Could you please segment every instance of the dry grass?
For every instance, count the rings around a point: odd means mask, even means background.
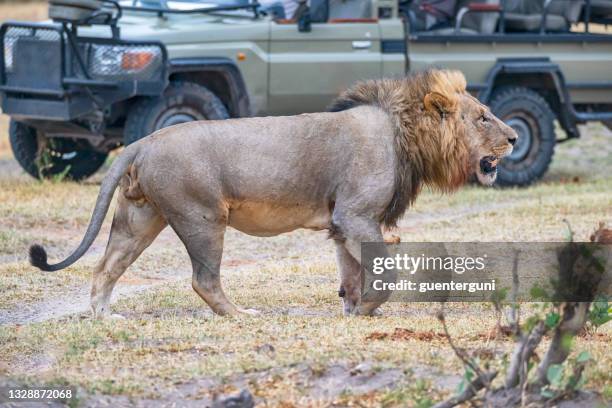
[[[88,274],[104,249],[109,219],[89,254],[75,266],[56,274],[42,274],[28,266],[24,258],[29,244],[35,240],[48,246],[52,260],[66,255],[80,240],[95,200],[100,176],[85,184],[38,182],[19,174],[6,149],[6,119],[0,131],[0,167],[10,169],[0,175],[0,317],[16,322],[36,316],[45,321],[23,325],[7,324],[0,327],[0,378],[6,378],[37,383],[66,383],[79,386],[86,405],[108,399],[111,406],[118,403],[114,398],[212,398],[213,394],[248,386],[262,405],[275,406],[316,406],[341,405],[422,407],[451,393],[462,371],[445,342],[430,334],[441,330],[428,304],[388,304],[383,318],[347,318],[341,317],[333,250],[325,234],[300,231],[269,239],[252,238],[231,230],[227,233],[223,267],[223,281],[229,297],[241,306],[260,308],[264,316],[252,318],[216,318],[192,291],[186,254],[171,230],[164,233],[123,276],[116,289],[125,295],[113,305],[113,311],[127,316],[127,321],[94,322],[81,313],[87,310]],[[446,196],[425,192],[401,223],[398,233],[404,241],[559,241],[565,236],[564,218],[570,220],[578,237],[585,240],[600,220],[612,221],[612,148],[609,131],[597,124],[584,129],[584,138],[558,146],[554,162],[544,181],[526,189],[487,189],[470,185],[455,195]],[[509,340],[491,344],[485,336],[496,321],[489,305],[466,304],[453,306],[448,323],[463,348],[489,350],[499,356],[511,348]],[[348,372],[365,361],[374,365],[373,373],[402,372],[391,390],[383,387],[358,395],[349,392],[327,395],[321,391],[332,367],[343,366]],[[610,341],[612,329],[609,325],[599,330],[603,337],[577,338],[575,351],[588,349],[594,359],[587,372],[587,389],[600,391],[612,399]],[[393,333],[398,328],[416,331],[414,338],[367,340],[369,334]],[[77,311],[77,316],[48,321],[47,309],[63,314]]]
[[[0,2],[0,23],[7,20],[28,21],[39,21],[47,19],[48,1],[16,1],[14,2]],[[8,136],[6,132],[8,125],[8,117],[0,113],[0,159],[10,156],[10,147],[8,141]]]
[[[0,378],[36,383],[65,383],[80,386],[85,406],[112,398],[202,398],[248,386],[262,406],[398,406],[421,407],[452,392],[462,368],[444,341],[434,334],[441,330],[429,304],[387,304],[382,318],[346,318],[341,316],[333,249],[325,234],[300,231],[269,239],[257,239],[232,231],[227,232],[222,279],[229,297],[239,305],[258,308],[264,313],[261,317],[227,318],[214,317],[190,287],[190,270],[184,250],[171,231],[165,232],[124,275],[116,288],[125,295],[113,304],[113,311],[127,316],[127,321],[93,321],[80,315],[86,308],[89,272],[103,251],[109,228],[109,219],[89,254],[73,267],[55,274],[43,274],[28,267],[25,257],[28,245],[34,241],[45,243],[53,260],[68,254],[81,238],[97,193],[100,175],[86,184],[37,182],[21,174],[12,160],[6,132],[8,119],[0,114],[0,319],[18,321],[20,316],[45,316],[46,311],[78,312],[67,317],[26,324],[0,325]],[[583,132],[585,137],[559,146],[552,166],[544,181],[526,189],[486,189],[471,185],[452,197],[425,192],[395,232],[405,241],[559,241],[565,236],[564,218],[570,220],[578,238],[586,239],[599,220],[612,221],[612,146],[608,129],[592,124]],[[455,304],[449,312],[448,323],[460,346],[500,353],[510,350],[511,341],[490,342],[486,336],[496,320],[488,304]],[[330,395],[320,394],[331,366],[339,365],[350,370],[364,361],[373,365],[371,376],[395,370],[402,373],[391,390],[383,386],[359,396],[346,392]],[[599,391],[612,400],[610,343],[612,329],[609,325],[598,330],[601,335],[576,339],[576,351],[588,349],[594,360],[588,367],[586,388]],[[19,7],[0,3],[0,19],[41,19],[47,14],[43,2]],[[413,330],[416,335],[392,336],[397,328]],[[107,405],[129,404],[128,400],[110,400]],[[148,289],[138,295],[134,290]]]
[[[0,159],[6,159],[12,157],[9,143],[8,134],[9,118],[5,115],[0,114]]]
[[[8,20],[27,21],[39,21],[47,18],[48,3],[45,1],[38,1],[0,2],[0,22]]]
[[[128,320],[96,322],[78,316],[23,325],[5,325],[0,328],[0,355],[10,378],[40,383],[62,382],[80,386],[88,402],[129,395],[134,398],[193,398],[192,387],[200,399],[247,385],[264,406],[326,406],[330,404],[372,406],[423,406],[452,392],[462,369],[443,340],[434,334],[441,330],[428,304],[386,304],[383,318],[345,318],[341,316],[333,251],[324,234],[300,231],[269,239],[252,238],[230,230],[227,235],[222,277],[228,296],[239,305],[261,309],[262,317],[216,318],[191,289],[187,259],[177,239],[168,230],[126,273],[117,289],[126,289],[152,277],[162,283],[136,295],[124,296],[113,305],[113,311],[125,315]],[[579,238],[586,239],[599,220],[612,220],[612,168],[608,130],[594,125],[585,130],[585,139],[559,145],[553,166],[545,181],[525,189],[486,189],[472,185],[447,198],[426,191],[397,230],[403,241],[442,240],[531,241],[562,240],[565,234],[564,218],[569,219]],[[56,244],[49,249],[53,259],[66,255],[81,237],[97,192],[97,184],[36,182],[24,177],[0,177],[0,255],[11,260],[0,266],[0,286],[3,292],[0,315],[14,313],[24,305],[53,307],[54,300],[78,295],[86,298],[88,273],[103,250],[109,222],[89,255],[76,266],[58,274],[43,275],[29,268],[22,257],[32,239]],[[488,304],[456,304],[449,313],[449,326],[462,347],[500,353],[510,350],[510,341],[491,342],[485,337],[496,321]],[[373,373],[401,372],[392,389],[382,387],[359,396],[346,392],[330,395],[319,393],[331,367],[339,365],[349,370],[364,362],[371,362]],[[587,372],[589,389],[612,393],[609,349],[612,327],[600,328],[600,336],[576,339],[576,351],[588,349],[594,359]],[[394,333],[398,327],[415,331],[414,336],[376,338],[379,333]]]

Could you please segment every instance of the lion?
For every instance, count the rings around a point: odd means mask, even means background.
[[[518,135],[467,92],[465,77],[458,71],[432,69],[399,79],[382,79],[358,83],[337,98],[328,112],[282,117],[261,117],[185,123],[162,129],[126,148],[113,163],[103,181],[88,228],[78,248],[63,261],[50,266],[44,248],[34,244],[30,249],[31,264],[45,271],[56,271],[67,267],[83,256],[98,234],[116,189],[120,190],[105,254],[92,272],[91,307],[95,318],[108,316],[110,297],[117,280],[166,226],[170,225],[186,248],[193,267],[192,288],[218,315],[255,314],[255,310],[239,308],[228,300],[221,286],[220,269],[225,230],[228,226],[250,235],[268,237],[298,229],[328,230],[335,245],[345,314],[371,315],[389,296],[367,301],[361,298],[361,242],[383,242],[381,228],[393,227],[425,186],[444,192],[456,191],[475,172],[481,184],[490,185],[495,181],[498,161],[511,152]]]

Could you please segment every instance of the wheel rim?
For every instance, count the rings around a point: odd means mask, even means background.
[[[193,121],[202,120],[206,119],[202,113],[186,105],[179,105],[171,108],[162,113],[157,119],[155,123],[155,131],[163,128]]]
[[[518,136],[518,140],[514,146],[512,154],[507,157],[508,160],[517,162],[523,160],[527,156],[531,149],[533,142],[533,135],[529,124],[523,119],[519,117],[514,117],[506,120],[506,124],[515,130]]]
[[[66,171],[68,176],[76,180],[87,177],[95,172],[105,161],[107,154],[94,151],[85,141],[75,140],[64,138],[53,138],[47,140],[44,146],[40,147],[36,154],[35,165],[39,176],[45,177],[60,174]]]
[[[176,113],[178,114],[173,114],[163,119],[159,125],[159,129],[183,123],[185,123],[197,120],[196,117],[186,113]]]
[[[69,162],[78,156],[78,152],[77,147],[75,143],[69,140],[55,139],[50,139],[44,149],[44,154],[46,154],[54,161],[62,161]]]

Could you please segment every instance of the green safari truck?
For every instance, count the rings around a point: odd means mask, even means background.
[[[270,115],[287,115],[325,110],[335,96],[357,80],[401,75],[432,66],[459,69],[466,75],[469,90],[521,135],[512,155],[499,166],[498,183],[505,185],[526,185],[540,178],[547,170],[557,143],[580,136],[578,125],[592,120],[612,125],[612,35],[592,30],[612,21],[612,1],[552,0],[415,1],[379,0],[310,0],[299,4],[293,16],[283,15],[283,3],[262,5],[248,0],[180,0],[174,1],[50,0],[50,21],[43,23],[7,22],[0,27],[0,95],[2,112],[11,117],[10,139],[16,160],[34,178],[62,174],[79,181],[100,169],[110,151],[133,142],[158,129],[187,121]],[[554,132],[556,120],[567,137],[558,141]]]

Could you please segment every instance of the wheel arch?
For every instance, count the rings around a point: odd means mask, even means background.
[[[181,58],[170,60],[170,81],[174,81],[179,80],[193,82],[208,88],[212,92],[224,103],[228,110],[231,117],[246,117],[251,116],[251,111],[249,97],[243,77],[235,63],[230,58]]]
[[[481,101],[486,104],[490,103],[495,90],[507,86],[517,86],[529,88],[541,95],[547,102],[569,138],[576,138],[580,136],[577,124],[576,115],[568,92],[563,74],[559,65],[551,62],[549,58],[514,58],[510,59],[499,59],[489,73],[486,82],[478,96]]]

